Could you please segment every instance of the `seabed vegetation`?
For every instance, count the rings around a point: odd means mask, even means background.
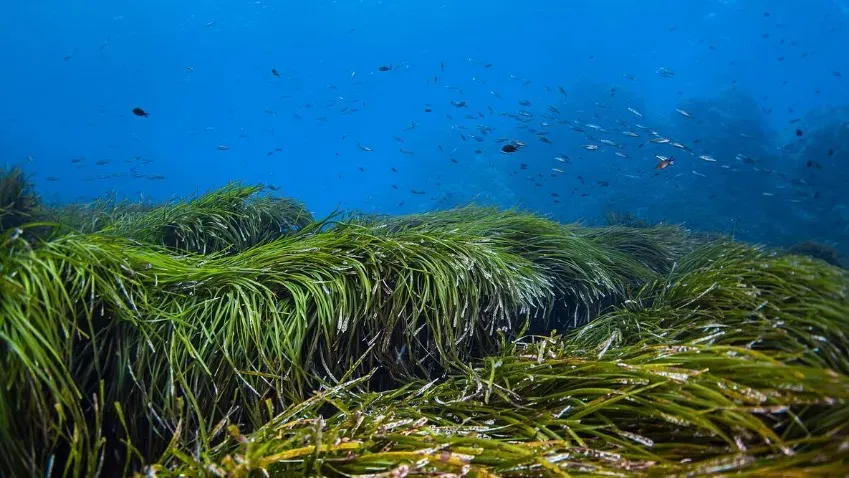
[[[590,227],[562,224],[520,211],[473,206],[401,217],[341,213],[316,221],[299,202],[265,195],[261,186],[230,185],[187,201],[136,205],[108,198],[89,205],[54,208],[42,204],[18,170],[0,174],[0,475],[5,476],[403,476],[689,476],[719,474],[770,476],[847,476],[849,468],[849,273],[824,261],[661,225]]]

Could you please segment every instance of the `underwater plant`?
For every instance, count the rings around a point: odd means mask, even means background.
[[[847,472],[846,420],[849,380],[826,370],[784,364],[780,359],[742,347],[692,346],[629,346],[613,361],[575,354],[564,337],[555,336],[514,343],[502,354],[477,362],[470,374],[453,374],[440,381],[415,381],[393,391],[378,393],[362,391],[363,378],[328,388],[273,417],[257,431],[245,434],[235,424],[218,430],[223,439],[205,455],[172,448],[146,470],[158,476],[249,476],[257,472],[269,476],[403,476],[407,474],[441,474],[480,476],[644,476],[648,475],[703,476],[722,472],[771,475],[800,472],[810,476],[837,476]],[[792,375],[793,387],[782,387]]]
[[[193,200],[113,214],[97,232],[28,237],[8,231],[0,237],[0,372],[0,474],[125,475],[144,471],[156,475],[355,474],[409,471],[494,474],[522,476],[573,473],[705,473],[712,470],[790,470],[805,467],[825,473],[840,469],[847,396],[847,272],[813,259],[768,253],[751,246],[693,236],[675,226],[594,228],[561,224],[522,211],[472,207],[398,217],[353,214],[310,223],[297,202],[256,196],[257,188],[232,185]]]
[[[633,213],[625,211],[608,211],[605,215],[605,221],[607,226],[618,226],[635,227],[639,228],[644,227],[648,227],[651,225],[646,221],[639,218]]]
[[[846,261],[842,258],[837,249],[832,246],[812,241],[804,241],[793,245],[787,249],[787,253],[794,255],[801,255],[811,257],[822,260],[832,265],[840,267],[846,268]]]
[[[295,231],[311,223],[314,219],[301,203],[291,199],[266,196],[258,196],[264,186],[243,186],[237,183],[232,183],[188,201],[172,201],[147,211],[131,212],[118,217],[103,229],[104,233],[133,238],[142,242],[161,245],[172,249],[205,254],[220,251],[231,252],[243,250],[255,245]]]
[[[0,169],[0,233],[20,226],[26,223],[35,221],[39,208],[39,199],[35,192],[32,184],[24,175],[23,171],[19,168],[8,169]]]

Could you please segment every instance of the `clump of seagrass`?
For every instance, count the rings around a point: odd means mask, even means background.
[[[17,167],[10,170],[0,169],[0,233],[23,225],[36,219],[39,206],[39,199],[34,191],[32,183],[25,177],[23,171]]]
[[[577,227],[565,227],[533,216],[474,208],[400,219],[396,223],[328,222],[228,255],[188,255],[138,242],[139,235],[112,225],[93,235],[68,234],[5,256],[4,270],[18,271],[3,278],[9,291],[0,304],[8,313],[3,326],[22,344],[6,360],[4,383],[14,384],[6,395],[5,419],[19,440],[8,464],[42,463],[58,447],[73,444],[69,460],[74,471],[88,470],[102,451],[101,432],[137,445],[126,452],[140,461],[156,456],[179,428],[195,430],[178,438],[184,446],[208,446],[213,425],[226,418],[252,428],[264,424],[269,412],[304,398],[316,384],[379,367],[391,378],[438,375],[442,370],[463,369],[471,357],[497,352],[502,342],[550,315],[558,303],[589,311],[605,296],[620,294],[663,269],[675,254],[674,249],[627,248]],[[33,423],[10,410],[26,410],[41,421]],[[620,239],[636,232],[622,231],[615,236]],[[81,429],[91,433],[74,439]],[[141,216],[160,214],[156,209]]]
[[[652,228],[587,228],[574,225],[563,225],[532,214],[513,210],[504,211],[488,207],[469,206],[451,210],[391,218],[360,218],[364,223],[391,231],[419,228],[456,231],[460,234],[483,237],[517,255],[528,259],[546,272],[554,287],[552,308],[555,322],[538,322],[541,327],[576,327],[589,321],[604,309],[625,297],[628,291],[667,271],[678,257],[691,248],[688,234],[680,228],[668,226]]]
[[[43,475],[50,466],[68,476],[129,473],[150,462],[163,473],[204,474],[212,470],[346,473],[398,470],[426,462],[435,470],[471,470],[508,475],[650,469],[684,473],[727,466],[733,446],[759,463],[775,454],[774,466],[792,466],[784,447],[807,459],[808,445],[832,452],[821,436],[843,438],[840,423],[845,363],[845,276],[821,262],[792,256],[774,257],[741,245],[719,244],[696,249],[687,234],[676,228],[588,228],[558,224],[529,214],[475,207],[399,218],[359,217],[301,225],[289,233],[217,238],[228,231],[260,231],[259,222],[231,213],[258,198],[233,185],[202,200],[122,215],[95,234],[72,233],[38,241],[7,232],[0,237],[0,429],[0,475]],[[508,346],[516,337],[554,317],[556,324],[578,324],[599,315],[584,333]],[[626,314],[635,331],[611,340],[616,314]],[[743,386],[762,394],[767,399],[755,406]],[[367,391],[375,385],[401,387],[381,395]],[[309,400],[312,390],[350,383]],[[767,420],[745,407],[767,407]],[[179,242],[167,227],[182,223]],[[773,367],[788,381],[775,386]],[[799,439],[802,425],[811,436]]]
[[[173,447],[145,471],[160,476],[193,476],[209,472],[222,476],[364,475],[385,476],[448,474],[478,476],[624,476],[667,475],[686,476],[741,473],[765,476],[800,473],[810,476],[843,476],[848,470],[846,416],[849,411],[849,377],[826,369],[788,364],[780,351],[758,352],[745,347],[694,344],[687,346],[629,346],[618,350],[617,359],[602,359],[577,353],[567,337],[541,337],[516,344],[501,354],[478,362],[470,373],[427,382],[412,382],[392,392],[372,393],[362,390],[363,378],[325,390],[275,416],[254,432],[245,434],[237,425],[217,427],[222,440],[198,456]]]
[[[685,257],[667,278],[649,283],[620,307],[605,314],[584,328],[574,332],[574,343],[601,356],[618,347],[641,343],[675,345],[692,343],[743,346],[756,350],[779,350],[796,362],[813,367],[827,368],[849,374],[849,290],[849,272],[808,257],[769,253],[740,243],[716,242],[702,247]]]
[[[263,190],[263,186],[244,186],[233,183],[188,201],[173,201],[148,210],[130,211],[115,218],[102,229],[103,233],[129,237],[145,243],[160,245],[176,250],[206,254],[214,252],[234,253],[294,232],[312,223],[314,219],[302,204],[292,199],[258,195]]]
[[[44,211],[44,220],[61,226],[59,231],[68,230],[84,234],[96,233],[126,217],[138,217],[155,209],[159,206],[149,201],[132,201],[120,197],[115,193],[111,193],[87,203],[75,203],[48,205]]]
[[[787,249],[787,253],[793,255],[801,255],[811,257],[822,260],[832,265],[845,268],[849,268],[849,261],[841,257],[836,248],[830,245],[820,243],[813,241],[804,241],[793,245]]]
[[[651,224],[647,221],[628,211],[610,211],[605,214],[606,225],[611,226],[618,226],[640,228],[651,227]]]

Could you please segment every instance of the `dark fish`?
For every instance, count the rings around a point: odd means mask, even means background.
[[[526,146],[524,143],[517,141],[512,142],[514,143],[502,145],[501,151],[504,153],[513,153]]]
[[[796,129],[795,133],[797,137],[798,136],[803,136],[804,133],[803,132],[801,129]]]
[[[279,77],[281,76],[279,72],[274,68],[273,69],[272,67],[271,72],[275,77]]]
[[[389,65],[383,65],[378,68],[379,71],[383,72],[390,71],[392,68],[391,64]]]
[[[137,116],[144,117],[148,117],[150,113],[145,112],[142,108],[138,107],[136,107],[132,109],[133,114]]]

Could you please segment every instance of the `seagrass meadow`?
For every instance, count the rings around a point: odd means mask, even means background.
[[[22,176],[12,173],[0,184],[0,475],[5,476],[463,476],[687,476],[719,474],[770,476],[848,476],[849,470],[849,274],[821,260],[693,233],[673,226],[599,228],[562,224],[519,211],[474,206],[402,217],[350,213],[317,220],[297,201],[265,195],[262,187],[233,184],[190,200],[138,205],[108,198],[83,206],[43,206]]]

